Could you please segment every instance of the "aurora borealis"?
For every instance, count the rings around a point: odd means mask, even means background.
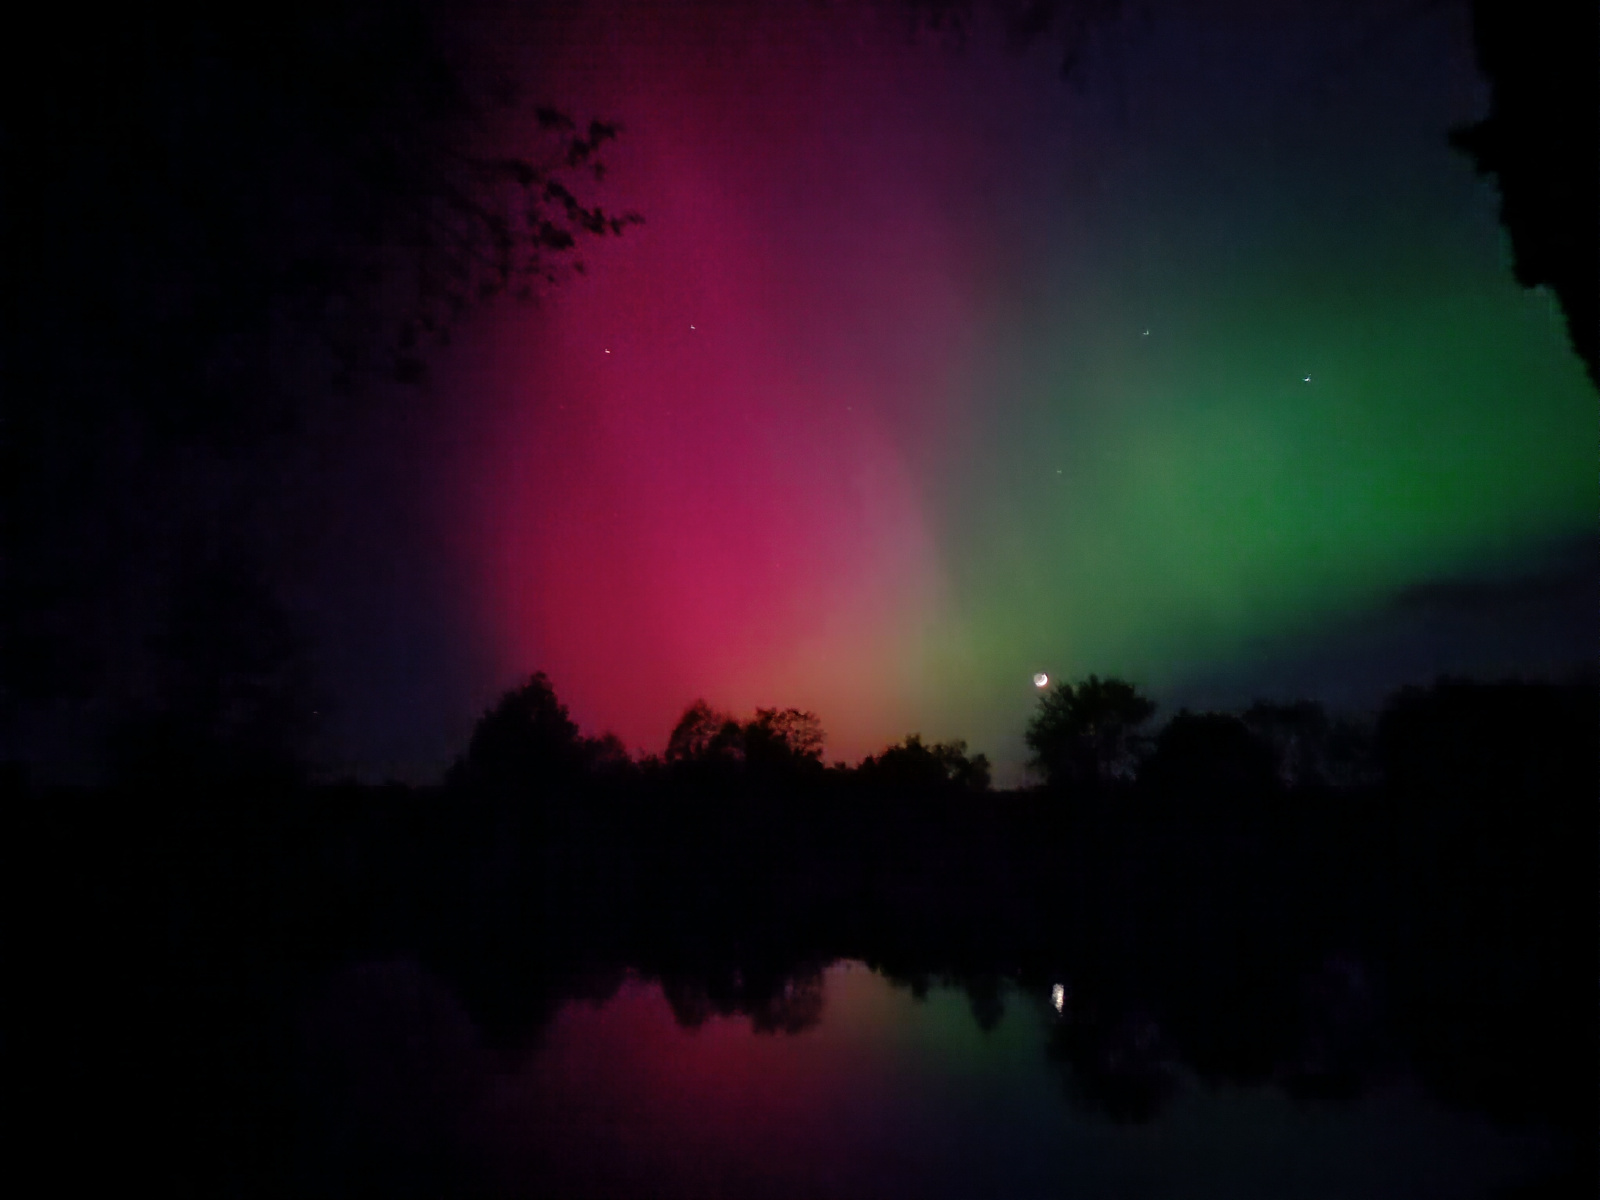
[[[1592,532],[1596,505],[1594,395],[1549,297],[1513,282],[1493,190],[1445,140],[1484,108],[1465,10],[1376,4],[1126,6],[1098,20],[1083,60],[1065,81],[1048,38],[1020,49],[980,13],[964,40],[913,32],[903,7],[826,4],[663,6],[618,1],[564,7],[489,30],[501,53],[562,105],[623,123],[601,192],[608,208],[640,210],[648,224],[588,255],[588,269],[534,309],[497,309],[440,357],[437,385],[461,420],[425,484],[461,572],[444,621],[480,655],[475,701],[543,668],[586,729],[614,729],[633,749],[659,750],[678,712],[697,695],[731,711],[794,704],[821,715],[832,759],[855,759],[910,731],[965,739],[1003,765],[1019,763],[1033,675],[1124,674],[1164,701],[1251,685],[1315,690],[1281,665],[1436,580],[1513,577],[1540,554]]]

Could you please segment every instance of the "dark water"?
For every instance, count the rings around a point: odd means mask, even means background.
[[[1120,1120],[1087,1092],[1077,1070],[1053,1052],[1081,1021],[1071,987],[1004,985],[982,1013],[961,988],[934,985],[919,997],[857,961],[839,961],[787,983],[778,1016],[705,1013],[668,1000],[661,984],[629,973],[606,998],[564,1002],[531,1044],[510,1051],[487,1044],[450,987],[409,957],[346,967],[333,975],[305,1014],[298,1072],[304,1109],[294,1181],[301,1191],[518,1196],[747,1196],[1464,1197],[1504,1195],[1560,1169],[1560,1145],[1536,1127],[1510,1128],[1443,1106],[1400,1069],[1374,1079],[1353,1099],[1295,1098],[1285,1086],[1205,1084],[1163,1051],[1160,1026],[1149,1020],[1099,1055],[1102,1066],[1122,1056],[1129,1075],[1159,1081],[1163,1102],[1146,1120]]]

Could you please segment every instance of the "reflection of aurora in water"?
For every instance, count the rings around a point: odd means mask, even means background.
[[[386,1010],[413,1024],[393,1041],[405,1051],[365,1083],[397,1105],[368,1104],[368,1119],[413,1131],[430,1119],[449,1125],[459,1165],[497,1194],[607,1195],[926,1196],[1101,1194],[1152,1196],[1473,1196],[1536,1175],[1551,1153],[1538,1137],[1499,1131],[1480,1118],[1450,1113],[1402,1078],[1377,1087],[1355,1103],[1298,1103],[1279,1087],[1205,1087],[1176,1064],[1167,1064],[1174,1093],[1155,1120],[1118,1125],[1083,1100],[1080,1083],[1047,1050],[1072,1012],[1061,1011],[1067,987],[1002,988],[1003,1011],[986,1032],[975,1018],[972,998],[951,986],[929,986],[922,1000],[857,962],[845,961],[800,984],[810,1019],[767,1034],[748,1015],[701,1014],[688,1029],[660,984],[629,975],[605,1001],[572,1001],[560,1009],[533,1049],[510,1062],[491,1058],[472,1038],[470,1024],[445,987],[412,965],[358,968],[335,1000],[371,1028]],[[1145,1019],[1120,1025],[1124,1041],[1106,1054],[1158,1054],[1161,1031]],[[325,1019],[323,1029],[358,1029],[349,1016]],[[398,1147],[395,1137],[366,1136],[366,1145]],[[401,1111],[408,1088],[424,1111]]]

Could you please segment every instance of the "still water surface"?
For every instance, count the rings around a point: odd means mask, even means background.
[[[408,960],[350,968],[336,979],[310,1020],[302,1076],[311,1113],[301,1169],[308,1190],[450,1191],[510,1196],[812,1197],[1478,1197],[1545,1174],[1553,1165],[1551,1144],[1535,1131],[1507,1131],[1478,1116],[1446,1110],[1400,1073],[1351,1101],[1297,1100],[1276,1087],[1208,1087],[1172,1063],[1175,1092],[1151,1121],[1115,1122],[1076,1095],[1071,1072],[1047,1053],[1052,1031],[1071,1016],[1070,987],[1060,1014],[1049,990],[1008,988],[1002,1016],[986,1032],[961,989],[934,986],[921,999],[858,962],[840,961],[795,986],[780,1021],[702,1014],[686,1029],[658,983],[630,976],[607,1000],[566,1002],[532,1044],[513,1052],[488,1048],[448,987]]]

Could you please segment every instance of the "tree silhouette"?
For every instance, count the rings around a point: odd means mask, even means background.
[[[1026,3],[981,3],[976,0],[907,0],[916,26],[934,33],[944,33],[962,40],[977,20],[980,10],[990,9],[1005,27],[1007,38],[1014,47],[1024,48],[1043,40],[1055,41],[1059,54],[1060,70],[1064,78],[1074,78],[1098,30],[1116,19],[1123,7],[1122,0],[1030,0]]]
[[[919,734],[910,734],[902,742],[864,760],[857,769],[858,778],[874,787],[907,791],[942,789],[954,786],[961,790],[980,793],[988,790],[990,783],[990,765],[986,756],[981,753],[968,758],[965,740],[924,744]]]
[[[235,556],[192,562],[176,581],[161,632],[152,639],[155,656],[152,694],[119,722],[112,735],[112,770],[125,781],[175,786],[186,783],[257,787],[294,782],[303,775],[308,738],[315,724],[306,639],[266,581]]]
[[[49,392],[96,410],[135,413],[161,431],[181,436],[257,436],[265,421],[307,397],[303,378],[281,379],[287,331],[298,329],[328,349],[346,379],[374,369],[413,380],[423,368],[416,349],[478,303],[555,278],[584,237],[618,233],[638,219],[580,201],[581,180],[603,174],[598,154],[619,129],[540,106],[526,112],[506,88],[486,87],[472,58],[444,36],[451,12],[433,0],[290,0],[267,9],[137,6],[27,38],[26,97],[13,97],[3,146],[6,216],[16,235],[8,282],[29,300],[9,319],[7,367],[26,376],[13,401],[31,409]],[[515,129],[510,141],[491,138],[490,126]],[[64,354],[79,360],[62,379]]]
[[[1156,705],[1138,692],[1135,685],[1113,678],[1102,680],[1094,675],[1076,685],[1061,682],[1040,697],[1039,708],[1026,729],[1025,743],[1032,752],[1030,764],[1051,783],[1095,787],[1130,778],[1137,763],[1136,730],[1154,714]]]
[[[758,769],[785,770],[820,767],[824,744],[824,735],[817,714],[792,708],[782,709],[758,709],[755,718],[743,726],[743,752],[746,763]]]
[[[746,770],[761,774],[783,774],[820,769],[825,736],[816,714],[796,709],[758,709],[753,719],[744,722],[712,708],[705,700],[699,698],[687,708],[670,735],[664,758],[669,764],[692,763],[741,764]]]
[[[613,760],[621,750],[616,738],[584,739],[544,672],[537,672],[521,687],[508,691],[476,724],[465,755],[451,768],[451,784],[498,792],[538,789],[569,783],[595,763]]]
[[[1591,803],[1600,786],[1600,688],[1583,681],[1560,685],[1515,682],[1489,683],[1442,679],[1429,688],[1407,687],[1390,697],[1379,717],[1375,734],[1377,757],[1389,786],[1415,799],[1427,798],[1452,805],[1469,798],[1495,805],[1586,796]],[[1532,812],[1524,810],[1523,819],[1533,820]]]
[[[1596,48],[1600,17],[1594,4],[1529,6],[1510,0],[1472,0],[1474,39],[1479,66],[1490,83],[1490,111],[1484,119],[1452,132],[1450,143],[1470,157],[1481,173],[1495,175],[1501,195],[1500,219],[1510,238],[1515,278],[1525,287],[1549,286],[1560,300],[1572,345],[1600,387],[1600,236],[1595,214],[1600,210],[1600,97],[1597,93]]]
[[[727,714],[714,710],[702,699],[697,699],[687,708],[669,736],[664,759],[669,763],[732,760],[742,757],[742,736],[738,722]]]
[[[1278,778],[1273,748],[1254,734],[1240,717],[1225,713],[1194,713],[1184,709],[1174,716],[1155,739],[1153,751],[1141,771],[1141,781],[1162,792],[1196,794],[1223,800],[1261,795],[1269,790]]]
[[[1331,725],[1322,704],[1312,701],[1277,703],[1259,700],[1241,715],[1248,729],[1272,749],[1279,779],[1288,787],[1329,782],[1328,743]]]

